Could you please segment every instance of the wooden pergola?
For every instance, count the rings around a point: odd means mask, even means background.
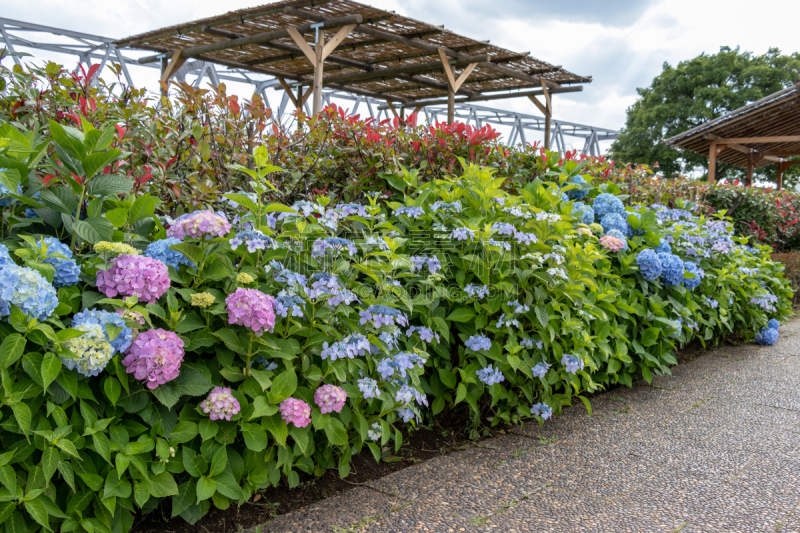
[[[546,115],[546,131],[552,114],[552,94],[581,91],[581,84],[591,82],[591,77],[582,77],[523,53],[517,53],[480,41],[459,35],[439,27],[349,0],[284,0],[267,5],[230,12],[224,15],[181,24],[116,41],[115,46],[151,50],[158,54],[139,59],[140,63],[162,62],[161,82],[167,83],[184,62],[190,58],[275,76],[296,107],[301,108],[313,94],[313,113],[319,112],[322,104],[322,88],[326,87],[384,100],[393,114],[402,117],[406,108],[416,111],[428,105],[448,103],[448,121],[452,124],[455,102],[469,102],[526,96]],[[545,131],[545,144],[549,149],[550,134]]]
[[[777,163],[777,189],[781,190],[783,174],[790,166],[800,165],[800,161],[788,161],[789,157],[800,156],[800,81],[789,87],[680,134],[664,140],[664,144],[702,154],[707,154],[709,159],[708,171],[709,183],[715,182],[717,161],[747,169],[746,185],[751,186],[753,169]]]

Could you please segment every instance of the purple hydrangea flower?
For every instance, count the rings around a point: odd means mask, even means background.
[[[218,213],[209,210],[205,210],[179,216],[173,223],[167,231],[167,236],[183,240],[187,237],[193,239],[197,239],[215,237],[223,237],[230,232],[231,226],[224,214]]]
[[[320,238],[315,241],[312,247],[312,257],[323,257],[328,250],[337,256],[341,251],[346,249],[349,255],[352,256],[356,255],[357,249],[352,241],[341,238]]]
[[[373,398],[379,395],[380,393],[377,382],[373,379],[369,378],[362,378],[358,380],[358,387],[362,394],[365,399]]]
[[[170,286],[169,273],[166,265],[160,261],[144,256],[122,255],[110,260],[111,266],[106,270],[98,270],[96,281],[98,289],[109,298],[120,296],[137,296],[140,302],[153,303],[166,292]]]
[[[277,248],[277,243],[273,239],[259,231],[255,230],[239,232],[234,238],[230,239],[229,243],[233,251],[237,250],[239,246],[246,245],[248,252],[252,253],[258,250],[264,250],[270,248]]]
[[[200,405],[204,413],[209,414],[210,420],[223,420],[230,421],[232,417],[239,413],[240,409],[240,404],[233,395],[230,388],[219,387],[215,387],[204,401]]]
[[[178,376],[184,353],[184,342],[175,333],[161,329],[151,329],[140,334],[133,342],[126,356],[122,362],[127,372],[133,374],[136,379],[144,381],[146,386],[150,389],[154,389],[163,384],[174,379]]]
[[[264,330],[271,330],[275,325],[274,298],[256,289],[247,289],[239,287],[236,291],[228,296],[226,300],[229,323],[241,325],[252,329],[255,334],[260,336]]]
[[[565,365],[565,370],[569,373],[575,373],[579,370],[582,370],[584,367],[584,361],[578,357],[570,354],[564,354],[561,361],[562,364]]]
[[[324,384],[315,391],[314,397],[315,403],[320,407],[322,414],[333,412],[340,412],[343,408],[345,404],[347,396],[346,392],[341,388],[331,384]]]
[[[437,342],[441,342],[440,341],[439,335],[430,328],[426,327],[413,326],[408,329],[406,333],[407,337],[411,337],[416,330],[421,340],[427,343],[432,343],[434,336]]]
[[[464,227],[454,229],[451,233],[451,238],[452,238],[458,241],[468,240],[472,241],[476,235],[474,230]]]
[[[411,256],[410,258],[412,262],[412,272],[417,272],[415,271],[420,270],[427,265],[428,270],[430,274],[434,274],[441,268],[441,264],[438,258],[434,256]]]
[[[515,227],[512,224],[500,222],[495,222],[492,227],[492,230],[497,232],[498,235],[513,235],[516,231]]]
[[[491,349],[491,342],[489,338],[483,335],[474,335],[469,338],[464,344],[470,349],[474,351],[486,350],[487,351]]]
[[[539,362],[531,369],[532,373],[535,377],[544,378],[546,375],[551,365],[543,362]]]
[[[371,321],[376,330],[384,325],[396,325],[408,326],[408,320],[406,315],[398,310],[384,305],[372,305],[366,310],[360,312],[360,324],[364,325]]]
[[[287,424],[291,423],[298,427],[302,428],[308,426],[311,421],[310,417],[311,411],[310,406],[302,400],[292,398],[288,398],[279,404],[279,410],[282,418]]]
[[[412,219],[417,219],[424,216],[424,211],[421,207],[408,206],[404,206],[399,208],[394,211],[395,215],[404,215]]]

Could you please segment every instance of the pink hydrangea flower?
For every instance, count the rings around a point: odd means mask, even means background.
[[[259,337],[264,330],[271,330],[275,325],[274,298],[256,289],[239,288],[226,298],[227,310],[230,324],[236,324],[251,328]]]
[[[96,281],[98,289],[109,298],[120,296],[126,297],[136,295],[140,302],[153,303],[166,292],[170,285],[168,269],[164,263],[148,257],[135,255],[122,255],[111,260],[112,266],[107,270],[98,270]]]
[[[616,237],[612,236],[605,236],[600,239],[600,243],[602,247],[609,250],[613,252],[618,252],[623,249],[624,249],[625,245],[622,240]]]
[[[200,405],[204,413],[209,414],[210,420],[225,420],[230,421],[232,417],[239,413],[240,409],[240,404],[233,395],[230,388],[215,387],[206,399]]]
[[[144,381],[149,389],[154,389],[163,384],[174,379],[178,376],[184,353],[184,343],[176,333],[160,329],[151,329],[140,334],[133,342],[122,362],[128,373],[134,374],[135,379]]]
[[[329,384],[325,384],[318,388],[315,392],[314,398],[315,402],[321,409],[321,413],[340,412],[344,406],[347,396],[346,392],[342,388]]]
[[[298,427],[306,427],[311,421],[310,415],[311,411],[310,406],[305,402],[301,400],[293,398],[288,398],[279,405],[279,410],[283,419],[287,424],[291,423]]]
[[[183,215],[177,218],[167,231],[167,237],[173,237],[182,240],[187,236],[193,239],[207,238],[215,236],[219,237],[223,237],[230,232],[231,226],[227,219],[224,215],[209,210],[205,210]]]

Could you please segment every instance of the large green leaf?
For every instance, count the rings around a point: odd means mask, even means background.
[[[468,322],[475,317],[475,312],[472,308],[466,307],[459,307],[452,311],[448,316],[446,320],[454,322]]]
[[[0,365],[3,368],[8,368],[16,362],[23,354],[26,343],[26,339],[18,333],[14,333],[9,335],[5,338],[0,346]]]
[[[268,394],[269,399],[271,404],[278,404],[282,401],[288,398],[293,394],[297,387],[297,377],[293,369],[289,369],[274,378]]]
[[[196,265],[199,265],[203,259],[203,250],[199,246],[187,243],[178,243],[170,246],[171,249],[179,252]]]
[[[174,479],[170,473],[166,472],[163,472],[157,475],[151,475],[149,481],[146,482],[147,487],[151,495],[158,498],[161,498],[169,496],[178,495],[178,487]]]
[[[286,441],[288,434],[288,428],[285,422],[277,412],[271,416],[262,419],[262,426],[272,434],[278,444],[282,446],[286,446]]]
[[[112,174],[104,174],[94,177],[96,173],[108,165],[118,160],[122,154],[121,150],[115,148],[102,152],[94,153],[83,158],[82,163],[86,178],[90,180],[89,190],[90,194],[97,195],[123,194],[128,192],[132,189],[134,182],[126,178]],[[112,177],[116,178],[115,180],[107,179]]]
[[[73,223],[73,232],[90,244],[95,244],[101,241],[109,241],[113,240],[114,230],[113,224],[107,219],[100,217],[92,217],[85,220],[80,220]]]
[[[128,222],[132,225],[137,222],[152,217],[155,210],[155,199],[147,193],[145,195],[138,197],[133,203],[130,209],[128,217]]]

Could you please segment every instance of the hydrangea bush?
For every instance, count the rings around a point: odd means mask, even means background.
[[[732,234],[728,221],[655,206],[629,211],[608,184],[596,189],[578,164],[509,193],[491,169],[463,163],[464,175],[422,183],[409,171],[390,180],[404,194],[391,198],[372,194],[362,204],[336,203],[324,196],[290,205],[261,202],[270,193],[272,168],[262,148],[254,150],[255,168],[233,165],[256,194],[224,193],[230,213],[200,210],[172,220],[154,218],[154,198],[126,192],[105,193],[85,180],[87,225],[98,230],[70,234],[44,222],[20,223],[0,250],[0,377],[3,397],[0,460],[0,514],[18,530],[129,531],[136,513],[153,511],[163,498],[172,498],[166,511],[194,523],[211,508],[240,504],[268,485],[298,486],[302,476],[320,476],[330,468],[347,477],[353,454],[372,454],[377,461],[401,447],[405,433],[447,411],[465,410],[473,433],[483,424],[544,422],[578,401],[592,409],[585,394],[670,371],[676,348],[689,341],[715,342],[736,331],[750,338],[789,314],[790,289],[766,251]],[[56,282],[59,261],[73,261],[76,281]],[[103,132],[84,134],[97,147]],[[47,189],[40,197],[57,206],[50,193]]]

